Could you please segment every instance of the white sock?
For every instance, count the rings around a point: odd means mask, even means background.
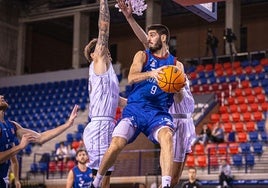
[[[94,179],[93,183],[94,187],[98,188],[99,187],[100,187],[101,182],[103,178],[103,175],[100,175],[98,172]]]
[[[171,180],[171,176],[162,176],[162,187],[169,186],[170,188]]]

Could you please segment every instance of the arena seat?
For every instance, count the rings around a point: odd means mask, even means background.
[[[247,131],[250,132],[255,131],[256,130],[255,123],[256,122],[250,121],[248,122],[246,122],[245,125]]]
[[[66,165],[67,167],[68,172],[69,170],[74,169],[72,168],[76,165],[75,161],[71,160],[68,160]]]
[[[243,132],[244,130],[244,123],[240,122],[236,122],[234,125],[236,133],[237,132]]]
[[[246,165],[251,167],[255,165],[255,158],[253,154],[247,154],[245,158]]]
[[[242,168],[243,162],[243,158],[241,154],[236,154],[232,156],[233,165],[236,167],[240,168],[241,166]]]
[[[230,112],[231,113],[238,112],[238,106],[235,104],[233,104],[229,106]]]
[[[229,153],[233,155],[234,154],[238,154],[239,152],[239,144],[237,142],[233,142],[229,144]]]
[[[253,112],[253,119],[256,121],[261,121],[263,119],[263,115],[262,112]]]
[[[220,106],[219,108],[219,112],[222,113],[227,113],[228,111],[228,107],[226,106]]]
[[[187,156],[186,165],[188,167],[194,167],[195,165],[195,156],[191,155],[189,155]]]
[[[256,142],[252,143],[253,150],[255,154],[261,155],[263,152],[263,144],[260,142]]]
[[[265,121],[263,120],[259,120],[261,121],[257,121],[257,130],[261,132],[265,130]]]
[[[206,153],[210,155],[215,155],[217,152],[217,144],[213,143],[208,143],[206,146]]]
[[[244,113],[248,112],[248,104],[243,103],[239,105],[239,109],[240,113]]]
[[[219,121],[220,119],[220,115],[216,113],[212,114],[211,114],[210,118],[213,123],[215,123]]]
[[[237,138],[238,142],[247,142],[248,141],[247,134],[246,132],[241,132],[237,133]]]
[[[268,111],[268,102],[263,102],[265,103],[261,103],[260,108],[261,106],[261,111]],[[267,92],[267,94],[268,94],[268,93]]]
[[[241,153],[245,154],[250,153],[250,147],[251,147],[250,143],[246,142],[248,143],[240,143],[240,145]]]
[[[223,126],[225,133],[229,133],[233,131],[233,127],[232,123],[228,122],[227,122],[223,124]]]
[[[228,148],[228,144],[226,143],[220,143],[219,145],[218,143],[217,149],[217,153],[221,155],[226,155],[227,153]]]
[[[203,144],[198,144],[194,145],[194,151],[196,155],[204,155],[205,153],[205,148]]]
[[[56,172],[57,168],[57,165],[55,161],[50,161],[49,164],[49,173],[53,173],[52,174]]]
[[[225,113],[221,114],[221,121],[225,123],[229,122],[230,121],[229,114],[230,113]]]
[[[207,167],[207,157],[204,155],[199,155],[201,156],[197,156],[197,166],[203,168]]]
[[[251,142],[257,142],[258,140],[258,132],[257,131],[253,131],[248,133],[249,139]]]

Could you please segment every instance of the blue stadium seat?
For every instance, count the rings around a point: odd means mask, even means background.
[[[262,121],[258,121],[257,124],[257,130],[261,132],[264,131],[265,127],[265,122],[263,119]]]
[[[253,131],[248,133],[249,137],[249,140],[252,142],[257,142],[258,140],[258,132],[257,131]]]
[[[216,77],[210,77],[209,80],[210,85],[211,84],[215,84],[216,82]]]
[[[243,159],[241,154],[236,154],[232,156],[233,164],[235,167],[241,167],[243,164]]]
[[[240,143],[240,148],[242,153],[245,154],[250,153],[250,145],[251,147],[250,143],[249,143],[245,142],[247,143]]]
[[[264,131],[263,130],[260,134],[261,136],[261,140],[264,142],[268,142],[267,133]]]
[[[263,144],[260,142],[255,142],[253,143],[252,144],[254,153],[260,155],[263,153]]]
[[[74,139],[72,134],[70,133],[69,132],[66,136],[66,140],[70,145],[72,143]]]
[[[39,172],[38,171],[38,164],[36,163],[32,163],[30,166],[30,172],[35,173]]]
[[[245,60],[241,62],[241,66],[244,68],[250,65],[249,61],[247,60]]]
[[[82,124],[78,124],[77,129],[79,133],[83,133],[84,131],[85,126]]]
[[[245,162],[247,166],[251,166],[250,167],[255,165],[255,158],[253,154],[247,154],[245,158]]]

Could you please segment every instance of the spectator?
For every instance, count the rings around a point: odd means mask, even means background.
[[[206,122],[203,126],[201,131],[197,138],[199,143],[206,145],[208,142],[209,141],[211,140],[211,129],[207,126]]]
[[[222,129],[220,124],[218,123],[217,122],[214,126],[214,127],[211,134],[211,138],[212,142],[216,143],[220,143],[224,142],[224,133],[223,129]]]
[[[56,152],[56,156],[55,160],[58,161],[62,161],[67,162],[68,154],[68,150],[67,146],[65,146],[64,142],[61,142],[59,148],[57,148]]]
[[[207,44],[206,48],[206,52],[205,56],[208,56],[209,50],[210,49],[212,54],[214,63],[216,63],[217,59],[217,54],[218,42],[218,38],[214,36],[211,29],[209,28],[207,33],[206,46]]]
[[[233,32],[231,28],[227,28],[226,31],[225,35],[224,36],[224,41],[225,39],[228,44],[227,49],[229,50],[225,53],[232,55],[237,53],[236,48],[234,42],[237,39],[235,34]]]
[[[189,177],[188,181],[184,182],[181,187],[182,188],[201,188],[202,186],[202,184],[196,179],[196,175],[197,171],[195,167],[189,167],[188,172],[188,177]]]
[[[221,159],[220,164],[221,162],[219,169],[219,181],[221,188],[227,188],[232,187],[231,184],[231,183],[233,180],[233,178],[231,172],[231,168],[229,164],[228,164],[226,159]]]

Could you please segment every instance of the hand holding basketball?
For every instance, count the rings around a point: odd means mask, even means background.
[[[162,68],[162,72],[164,72],[158,75],[158,85],[162,90],[166,92],[171,93],[179,92],[182,87],[184,87],[186,80],[184,72],[176,66],[172,65],[170,65]]]

